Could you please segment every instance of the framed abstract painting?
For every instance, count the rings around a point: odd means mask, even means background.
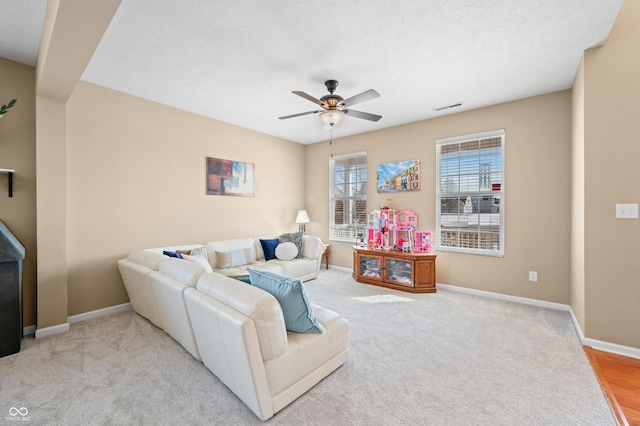
[[[254,196],[255,165],[251,163],[247,163],[210,157],[206,157],[206,194],[211,195],[234,196],[244,196],[249,197]]]

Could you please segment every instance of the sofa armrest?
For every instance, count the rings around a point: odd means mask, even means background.
[[[304,241],[303,246],[303,257],[313,259],[317,259],[321,258],[322,249],[323,245],[322,241],[319,237],[315,236],[308,235],[304,235],[303,240]]]
[[[150,321],[162,329],[162,325],[151,289],[149,279],[149,275],[152,270],[149,266],[132,261],[128,259],[120,259],[117,263],[124,285],[133,309],[137,313]]]
[[[138,251],[131,252],[127,258],[128,261],[136,264],[141,265],[153,270],[157,270],[160,263],[169,258],[161,253],[148,250],[138,250]]]

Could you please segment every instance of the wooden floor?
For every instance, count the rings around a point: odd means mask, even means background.
[[[600,351],[584,346],[585,351],[590,361],[596,375],[616,417],[619,425],[640,426],[640,360]]]

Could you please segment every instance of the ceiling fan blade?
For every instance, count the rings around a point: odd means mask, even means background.
[[[343,107],[347,107],[363,102],[377,98],[380,96],[379,93],[372,89],[368,90],[347,99],[343,103]]]
[[[308,112],[299,113],[291,115],[279,117],[279,119],[287,119],[302,116],[310,114],[315,114],[323,111],[306,111]]]
[[[293,91],[292,93],[302,97],[315,103],[322,106],[323,104],[323,102],[316,98],[304,92],[300,91]]]
[[[342,110],[349,116],[350,116],[371,121],[376,121],[381,120],[382,116],[374,114],[348,109],[350,110]]]

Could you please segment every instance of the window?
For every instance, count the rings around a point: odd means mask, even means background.
[[[367,192],[367,152],[335,156],[330,161],[330,225],[329,240],[355,242],[359,234],[364,232],[367,222],[367,210],[366,206]]]
[[[504,130],[452,138],[436,140],[437,185],[436,214],[436,250],[495,256],[504,256],[504,134]]]

